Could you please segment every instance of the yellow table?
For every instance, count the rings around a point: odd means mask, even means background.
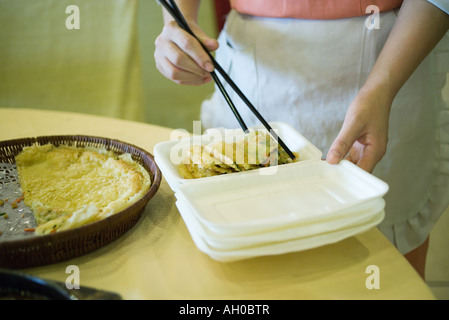
[[[141,219],[130,231],[110,244],[86,255],[56,264],[22,270],[36,276],[65,282],[67,278],[66,266],[77,265],[80,271],[80,285],[117,292],[125,299],[218,299],[285,299],[435,299],[429,288],[403,257],[376,228],[334,244],[304,251],[274,256],[261,257],[229,263],[217,262],[197,249],[175,205],[174,194],[164,179],[158,192],[148,205]],[[20,109],[0,109],[0,140],[56,134],[77,134],[101,136],[121,140],[138,146],[152,153],[156,143],[170,139],[171,129],[147,124],[73,113]],[[375,275],[380,287],[370,289],[366,286]],[[368,268],[373,265],[378,267],[378,273],[371,273]]]

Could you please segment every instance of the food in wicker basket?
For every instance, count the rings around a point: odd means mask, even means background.
[[[294,152],[295,158],[293,161],[284,149],[264,130],[253,130],[248,133],[236,138],[234,137],[229,137],[214,143],[202,145],[192,145],[185,151],[186,156],[178,167],[179,174],[186,179],[193,179],[237,172],[251,170],[272,165],[285,164],[299,161],[299,154]]]
[[[41,145],[36,144],[25,148],[15,158],[21,186],[24,196],[25,204],[32,209],[37,223],[36,234],[45,234],[74,228],[105,218],[130,206],[144,196],[151,185],[151,180],[148,172],[127,153],[118,156],[112,152],[102,148],[86,147],[80,148],[66,145],[62,145],[57,147],[51,144]]]

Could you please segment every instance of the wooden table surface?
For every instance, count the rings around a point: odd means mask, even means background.
[[[429,288],[403,257],[376,228],[333,244],[303,251],[279,255],[259,257],[235,262],[224,263],[213,260],[196,247],[175,205],[174,193],[163,178],[159,191],[148,204],[142,217],[134,227],[117,240],[89,254],[55,264],[21,270],[36,276],[65,282],[69,275],[66,271],[68,265],[78,266],[80,273],[80,285],[116,292],[124,299],[197,300],[247,299],[252,300],[281,299],[285,300],[300,299],[435,299]],[[159,142],[169,140],[172,129],[148,124],[82,114],[28,109],[0,109],[0,140],[59,134],[78,134],[99,136],[121,140],[138,146],[152,153],[155,145]],[[374,276],[380,288],[369,288]]]

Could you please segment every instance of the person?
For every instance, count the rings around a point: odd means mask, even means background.
[[[448,158],[449,107],[442,101],[441,93],[449,67],[449,39],[446,34],[449,27],[449,0],[436,0],[372,1],[374,6],[364,8],[362,0],[330,1],[294,0],[275,1],[271,0],[231,0],[232,9],[217,40],[205,34],[197,24],[199,0],[177,1],[192,30],[209,51],[215,51],[218,62],[268,121],[284,121],[292,125],[322,151],[329,163],[334,164],[346,158],[390,184],[386,197],[386,215],[379,228],[423,277],[430,230],[449,203]],[[179,84],[197,86],[211,81],[210,72],[214,70],[212,62],[198,42],[181,29],[164,9],[164,27],[155,42],[156,46],[154,56],[157,69],[169,79]],[[214,95],[202,103],[201,118],[204,127],[226,127],[237,128],[238,124],[218,91]],[[232,90],[227,90],[248,125],[260,124]]]

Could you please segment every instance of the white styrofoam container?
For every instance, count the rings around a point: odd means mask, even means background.
[[[176,191],[180,185],[188,183],[195,183],[200,180],[219,180],[223,178],[223,175],[208,177],[197,179],[186,179],[181,176],[178,171],[178,164],[182,157],[180,154],[182,150],[195,144],[207,143],[217,139],[217,134],[222,135],[225,129],[224,128],[208,129],[203,135],[189,137],[178,140],[166,141],[158,143],[154,149],[154,154],[155,160],[163,175],[172,190]],[[291,151],[300,153],[301,162],[312,160],[320,160],[322,156],[322,152],[317,148],[313,144],[300,134],[290,125],[282,122],[272,122],[270,125]],[[276,168],[271,167],[229,174],[227,175],[244,175],[255,172],[259,173],[263,169],[267,173],[271,170],[276,170]],[[255,126],[254,129],[265,129],[261,126]],[[292,164],[284,164],[284,166]]]
[[[176,193],[176,197],[189,205],[196,218],[210,230],[218,234],[238,235],[261,232],[265,232],[270,229],[281,228],[295,224],[334,218],[355,210],[355,207],[367,201],[383,197],[389,188],[386,183],[369,174],[350,162],[345,160],[336,165],[331,165],[322,160],[279,166],[276,174],[270,175],[253,174],[241,175],[227,175],[219,180],[206,180],[193,184],[180,185]]]
[[[154,150],[155,160],[169,185],[175,193],[177,200],[176,204],[191,234],[192,238],[199,249],[218,261],[232,261],[262,255],[270,255],[307,249],[338,241],[369,229],[383,220],[385,203],[383,197],[388,191],[387,184],[348,161],[343,160],[339,165],[331,165],[321,159],[322,153],[290,125],[279,122],[269,123],[291,150],[300,154],[300,162],[223,175],[197,179],[185,179],[179,175],[176,160],[180,151],[194,144],[208,143],[215,140],[217,131],[209,130],[203,135],[159,143]]]
[[[248,234],[244,235],[233,235],[217,234],[210,230],[199,221],[192,212],[191,206],[179,200],[175,203],[183,216],[189,219],[196,221],[197,226],[196,230],[201,238],[214,250],[235,250],[257,246],[271,243],[312,236],[329,232],[333,232],[337,230],[368,223],[372,220],[374,216],[384,209],[384,199],[375,199],[360,206],[346,215],[336,217],[330,220],[315,221],[306,223],[295,224],[289,225],[284,228],[278,228],[259,233]]]
[[[209,256],[213,259],[220,262],[230,262],[252,258],[260,256],[278,255],[287,253],[300,251],[314,248],[337,242],[366,231],[377,225],[383,220],[385,213],[383,210],[373,215],[370,221],[357,225],[325,233],[315,234],[308,237],[289,239],[284,241],[276,242],[245,248],[233,250],[221,250],[210,247],[207,243],[201,236],[200,227],[192,215],[188,215],[188,210],[183,210],[183,204],[179,203],[179,209],[194,242],[198,249]]]

